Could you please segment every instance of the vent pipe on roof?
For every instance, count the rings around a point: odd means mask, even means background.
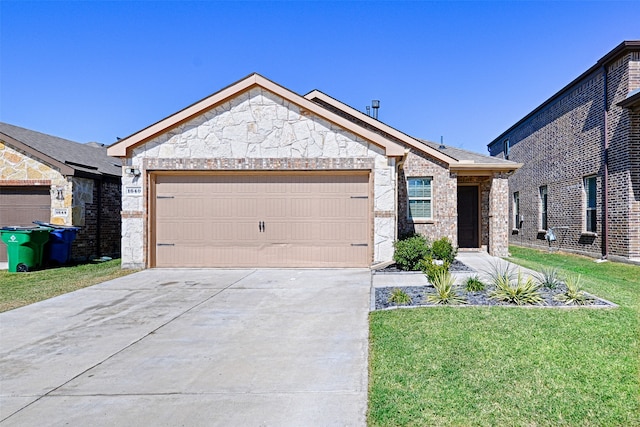
[[[444,149],[447,147],[444,144],[443,140],[443,136],[441,136],[441,140],[440,142],[439,149]]]
[[[367,116],[371,117],[371,115],[370,106],[366,106],[366,112]]]
[[[380,107],[380,101],[378,100],[372,100],[373,118],[377,120],[378,118],[378,111]]]

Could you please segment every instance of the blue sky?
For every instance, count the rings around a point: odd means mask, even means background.
[[[316,88],[362,111],[374,98],[381,101],[380,120],[410,135],[437,141],[443,136],[446,144],[486,153],[486,144],[591,66],[623,40],[640,39],[640,1],[503,2],[483,1],[454,2],[402,1],[313,2],[291,1],[272,2],[160,1],[52,1],[40,2],[1,0],[0,11],[0,121],[81,142],[96,141],[107,144],[135,132],[215,92],[255,71],[302,95]]]

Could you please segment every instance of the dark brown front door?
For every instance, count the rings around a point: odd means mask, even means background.
[[[478,217],[478,186],[459,186],[457,191],[458,201],[457,205],[458,215],[458,246],[461,248],[479,248]]]

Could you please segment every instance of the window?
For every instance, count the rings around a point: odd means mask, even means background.
[[[519,192],[514,192],[513,195],[513,201],[514,223],[514,227],[512,228],[519,229],[521,228],[521,222],[520,207]]]
[[[508,159],[509,157],[509,145],[510,143],[508,139],[503,142],[503,151],[504,159]]]
[[[586,195],[586,232],[596,232],[597,221],[596,212],[596,191],[597,185],[596,176],[593,176],[584,178],[584,188]]]
[[[409,219],[432,219],[432,191],[431,187],[432,181],[432,177],[422,177],[420,178],[408,178],[408,194],[409,204],[408,213]]]
[[[541,186],[539,190],[540,190],[540,222],[542,230],[548,230],[548,217],[547,213],[548,203],[548,197],[547,186]]]

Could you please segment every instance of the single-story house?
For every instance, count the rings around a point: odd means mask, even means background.
[[[120,253],[121,207],[121,189],[120,180],[121,170],[118,160],[107,156],[106,147],[96,143],[83,144],[0,122],[0,226],[33,226],[33,221],[42,221],[54,224],[80,227],[71,249],[71,255],[74,260],[85,260],[101,256],[117,257]],[[0,262],[7,262],[7,253],[5,244],[0,244]]]
[[[366,267],[392,260],[395,242],[401,234],[420,233],[432,240],[446,236],[462,249],[485,250],[494,255],[507,255],[509,229],[507,176],[521,165],[415,139],[316,90],[301,96],[255,73],[110,146],[107,154],[123,159],[122,267]]]

